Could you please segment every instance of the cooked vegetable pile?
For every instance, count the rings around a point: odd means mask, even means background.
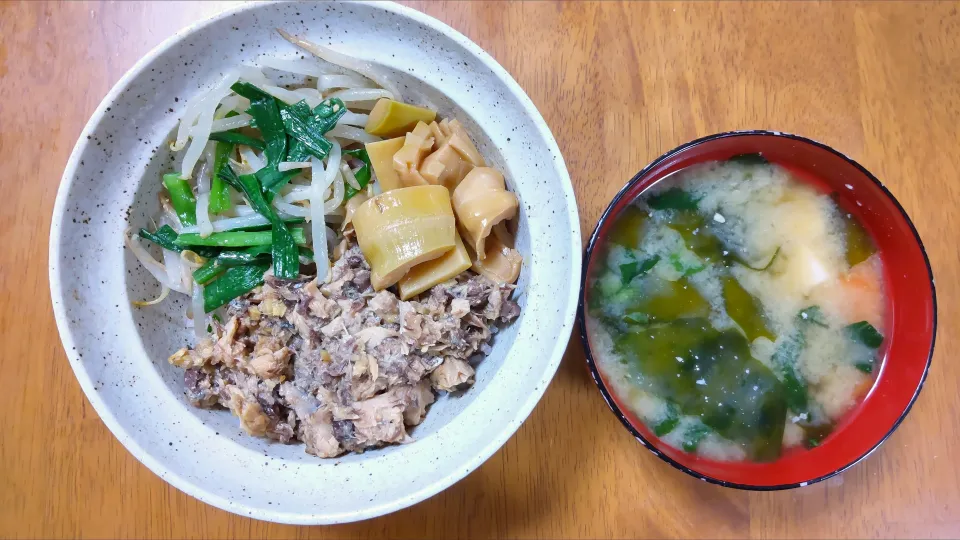
[[[507,188],[503,173],[488,166],[462,124],[429,108],[402,102],[397,86],[375,66],[281,32],[288,40],[315,56],[293,60],[260,58],[259,67],[241,66],[186,104],[172,150],[183,153],[179,170],[162,175],[161,208],[152,227],[125,234],[127,246],[163,287],[158,298],[135,305],[158,304],[171,290],[192,296],[188,313],[197,341],[171,354],[169,362],[184,369],[185,395],[195,406],[229,408],[249,434],[285,442],[303,440],[307,452],[326,458],[411,440],[406,429],[420,423],[437,392],[461,391],[473,383],[476,355],[489,353],[498,327],[519,317],[521,307],[511,299],[523,260],[514,246],[519,200]],[[147,247],[162,254],[158,261]]]
[[[521,258],[513,248],[513,232],[506,227],[518,208],[516,197],[506,189],[502,174],[487,166],[463,127],[455,120],[436,121],[436,111],[402,102],[396,85],[376,67],[281,31],[282,35],[317,58],[291,60],[262,57],[259,67],[241,66],[186,104],[172,150],[183,152],[180,170],[162,176],[161,210],[154,229],[140,228],[139,237],[127,234],[127,245],[163,287],[159,298],[136,305],[149,305],[162,301],[171,290],[192,295],[191,318],[211,312],[262,284],[265,272],[286,280],[314,270],[319,283],[326,279],[332,251],[351,227],[372,267],[376,291],[396,285],[405,300],[472,267],[498,282],[513,283],[519,274]],[[155,259],[140,243],[141,238],[162,248],[162,260]],[[198,339],[208,325],[194,324]]]

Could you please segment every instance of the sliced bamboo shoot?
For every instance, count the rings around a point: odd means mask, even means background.
[[[460,124],[455,120],[451,122],[446,119],[439,123],[433,121],[429,126],[438,148],[424,159],[420,167],[420,173],[429,183],[446,185],[452,192],[466,175],[476,166],[484,166],[484,161]]]
[[[445,131],[447,135],[446,143],[450,144],[461,156],[464,160],[477,167],[482,167],[486,166],[485,161],[470,138],[465,129],[457,120],[445,120],[440,124],[441,131]],[[443,123],[448,123],[445,129]]]
[[[383,98],[379,100],[370,113],[365,130],[371,134],[383,137],[394,137],[401,136],[408,132],[419,122],[429,123],[435,120],[436,112],[428,109]]]
[[[445,119],[440,122],[434,121],[429,124],[430,131],[434,137],[436,145],[440,146],[445,145],[450,135],[449,124],[449,120]]]
[[[472,261],[472,270],[498,283],[508,284],[513,283],[518,279],[522,263],[522,257],[519,252],[505,245],[497,235],[492,235],[486,242],[486,251],[485,256],[482,260],[478,259]]]
[[[378,181],[382,192],[404,187],[393,167],[393,160],[394,156],[403,146],[405,141],[405,137],[397,137],[395,138],[366,144],[365,148],[367,152]]]
[[[492,230],[493,234],[497,237],[504,246],[511,248],[515,248],[514,239],[515,234],[511,232],[507,225],[509,223],[513,223],[515,222],[502,221],[494,226]]]
[[[474,167],[471,163],[464,161],[451,145],[445,144],[425,158],[420,167],[421,176],[432,184],[443,185],[452,191]]]
[[[435,143],[438,148],[448,145],[452,148],[466,161],[474,166],[479,167],[485,166],[485,162],[463,126],[455,119],[453,120],[445,119],[438,123],[435,121],[429,124],[431,132],[435,139]]]
[[[472,261],[458,233],[455,239],[456,245],[454,249],[433,260],[422,263],[412,268],[398,283],[400,294],[402,300],[407,300],[436,285],[453,278],[471,267]]]
[[[484,167],[477,167],[467,174],[454,191],[452,199],[459,225],[464,238],[481,260],[486,257],[485,242],[493,227],[499,223],[512,218],[516,215],[518,204],[516,196],[506,190],[503,175],[495,169]]]
[[[388,282],[378,274],[375,270],[371,270],[371,286],[377,291],[385,289],[392,284]]]
[[[430,130],[429,125],[424,122],[418,122],[414,128],[410,132],[420,137],[425,138],[429,138],[433,137],[433,132]]]
[[[394,154],[393,166],[402,184],[407,187],[430,184],[420,175],[419,168],[425,157],[433,150],[434,138],[427,124],[420,122],[412,131],[406,134],[403,147]]]
[[[435,259],[455,248],[456,228],[448,190],[441,186],[417,186],[392,190],[370,199],[357,208],[353,216],[353,223],[360,248],[371,267],[371,282],[377,291],[397,283],[414,265]]]
[[[347,226],[351,223],[354,215],[357,209],[360,206],[369,199],[365,191],[359,192],[349,199],[345,205],[345,216],[341,227],[341,231],[345,230]]]

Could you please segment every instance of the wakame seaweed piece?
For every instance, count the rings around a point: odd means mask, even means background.
[[[848,264],[852,267],[866,260],[877,251],[877,249],[872,238],[860,222],[851,214],[846,212],[841,208],[840,210],[843,215],[844,225],[845,249],[845,257]]]
[[[233,144],[239,145],[243,145],[260,150],[266,150],[266,143],[262,140],[242,134],[236,131],[223,131],[212,133],[209,138],[210,140]]]
[[[208,313],[218,308],[262,284],[264,279],[264,274],[270,266],[270,262],[260,262],[248,265],[229,268],[218,278],[211,282],[203,288],[204,311]]]
[[[745,154],[741,154],[730,157],[727,161],[746,165],[766,165],[770,162],[761,153],[746,153]]]
[[[634,205],[629,205],[621,211],[612,224],[608,239],[609,242],[623,246],[630,249],[637,249],[646,227],[646,224],[649,217],[648,213]]]
[[[299,273],[299,257],[295,240],[290,231],[271,206],[264,199],[260,183],[254,175],[240,175],[239,181],[250,204],[257,212],[268,219],[272,226],[272,252],[274,273],[278,278],[287,279],[295,279]]]
[[[628,285],[624,286],[617,270],[609,270],[593,283],[590,302],[592,313],[620,332],[630,331],[630,325],[643,325],[688,317],[706,317],[710,312],[710,305],[697,290],[684,278],[674,281],[669,281],[651,273],[634,280]]]
[[[734,254],[735,261],[742,266],[748,269],[759,272],[768,270],[774,263],[779,255],[781,251],[781,247],[777,247],[773,254],[770,257],[765,264],[759,267],[755,267],[740,257]]]
[[[614,338],[614,348],[626,362],[627,368],[638,373],[644,389],[677,406],[683,414],[699,417],[703,423],[724,438],[744,444],[753,460],[773,460],[779,455],[787,410],[782,384],[768,367],[752,357],[746,339],[737,331],[717,332],[706,318],[687,318],[648,327],[642,331],[619,335]]]
[[[688,192],[678,187],[674,187],[650,196],[646,198],[646,202],[649,207],[655,210],[697,210],[699,200],[695,198]]]
[[[711,339],[705,340],[692,351],[696,364],[693,374],[700,377],[695,382],[702,398],[694,402],[681,405],[685,413],[699,416],[702,422],[724,438],[745,444],[751,459],[758,461],[767,461],[775,459],[780,455],[787,410],[787,403],[783,385],[770,368],[751,356],[749,344],[742,334],[734,330],[724,330]]]
[[[163,225],[154,232],[141,228],[139,232],[139,236],[150,241],[155,243],[163,248],[177,252],[181,252],[188,248],[175,242],[179,236],[169,225]],[[190,250],[205,258],[215,257],[221,250],[213,247],[190,246]]]
[[[846,326],[845,330],[851,338],[855,341],[872,349],[877,349],[883,344],[883,335],[867,321],[860,321]]]
[[[695,212],[683,210],[675,212],[667,226],[680,234],[684,241],[685,246],[706,263],[719,263],[729,267],[732,263],[731,252],[725,248],[718,238],[711,232],[703,217]]]
[[[664,322],[681,318],[702,317],[708,316],[710,312],[710,304],[686,278],[681,278],[675,281],[665,280],[653,274],[648,274],[637,288],[631,286],[624,289],[636,291],[625,304],[624,312],[641,312],[647,314],[652,322]]]
[[[712,432],[710,428],[703,424],[698,422],[686,428],[682,436],[681,448],[686,452],[691,453],[696,451],[701,441]]]
[[[671,432],[676,428],[680,421],[680,412],[678,407],[671,403],[666,403],[666,413],[652,428],[652,430],[657,437],[661,437]]]
[[[648,314],[641,312],[628,312],[623,317],[623,321],[628,324],[641,325],[646,325],[650,323],[650,318]]]
[[[807,449],[811,449],[820,445],[830,434],[834,430],[835,426],[833,423],[826,422],[828,423],[809,424],[803,425],[805,438],[804,443]]]
[[[619,266],[622,284],[627,286],[634,278],[647,274],[660,260],[660,255],[655,255],[640,261],[636,260],[623,264]]]
[[[784,369],[783,376],[783,382],[787,406],[790,410],[799,415],[805,414],[809,414],[809,400],[808,387],[806,382],[796,369],[792,366]]]
[[[723,296],[727,313],[739,326],[750,342],[759,337],[764,337],[776,342],[776,335],[768,328],[760,302],[747,291],[742,286],[733,276],[725,276],[723,280]]]
[[[650,326],[641,331],[617,334],[614,338],[614,349],[626,362],[629,367],[640,374],[646,390],[666,401],[676,404],[684,412],[702,399],[700,388],[696,383],[699,373],[693,351],[705,341],[716,337],[718,333],[706,318],[686,318]]]
[[[361,190],[358,190],[349,184],[345,185],[344,200],[348,200],[364,189],[369,183],[372,176],[371,172],[372,166],[369,156],[365,148],[345,150],[342,154],[351,156],[364,163],[354,174],[358,184],[360,185]]]
[[[701,215],[692,211],[682,210],[675,212],[671,220],[667,223],[668,227],[680,233],[687,248],[692,251],[705,262],[720,263],[728,267],[735,263],[755,271],[764,271],[770,268],[779,255],[781,249],[778,247],[762,266],[755,266],[722,242],[713,230],[714,224],[709,222]]]
[[[800,311],[797,316],[797,321],[800,322],[811,323],[826,329],[828,325],[826,317],[819,306],[814,305],[806,308]]]
[[[780,373],[788,408],[798,415],[808,413],[809,407],[809,397],[807,383],[798,370],[798,360],[806,344],[806,340],[802,330],[798,328],[778,345],[771,358],[771,363],[774,370]]]

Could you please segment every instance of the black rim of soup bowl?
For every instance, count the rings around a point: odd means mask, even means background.
[[[827,145],[798,135],[764,130],[724,132],[704,137],[684,144],[660,156],[632,177],[611,201],[601,216],[591,235],[583,256],[583,268],[577,314],[579,328],[587,363],[592,377],[609,408],[633,436],[645,447],[658,457],[675,468],[697,478],[716,485],[738,489],[756,491],[775,491],[807,486],[828,479],[845,471],[864,460],[891,436],[903,421],[916,401],[927,377],[933,357],[937,326],[937,304],[934,278],[928,255],[914,224],[895,196],[870,172],[857,162]],[[613,399],[599,372],[591,350],[587,334],[584,303],[589,265],[602,225],[609,219],[614,208],[647,173],[664,161],[692,147],[717,139],[757,135],[789,139],[818,147],[840,157],[855,167],[873,182],[894,204],[908,225],[923,256],[931,288],[933,313],[931,341],[927,358],[920,381],[909,402],[889,431],[867,451],[849,463],[825,475],[800,482],[775,485],[753,485],[724,481],[696,471],[676,461],[662,452],[636,429]]]

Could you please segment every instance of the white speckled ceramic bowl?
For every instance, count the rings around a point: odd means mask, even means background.
[[[309,524],[346,522],[377,516],[409,506],[446,488],[479,466],[513,434],[541,397],[559,365],[574,318],[580,274],[580,236],[576,205],[569,177],[555,141],[538,111],[510,75],[479,47],[451,28],[418,12],[392,4],[269,4],[246,5],[184,30],[154,49],[128,72],[107,95],[83,131],[66,168],[56,202],[50,240],[50,279],[55,315],[68,358],[85,393],[111,431],[146,466],[179,489],[225,510],[270,521]],[[184,101],[215,82],[227,68],[269,54],[292,57],[300,53],[273,31],[278,27],[396,69],[407,99],[437,108],[442,116],[456,117],[465,124],[490,162],[502,169],[521,202],[518,248],[526,260],[519,284],[520,318],[496,336],[492,353],[479,365],[476,386],[459,396],[442,396],[413,434],[416,442],[325,461],[306,454],[301,444],[283,445],[244,435],[230,412],[192,408],[182,394],[182,371],[167,364],[166,356],[192,338],[183,325],[184,296],[150,308],[132,309],[131,300],[154,296],[158,287],[123,246],[122,232],[127,225],[142,227],[156,210],[160,173],[171,168],[171,157],[162,144],[175,128]]]

